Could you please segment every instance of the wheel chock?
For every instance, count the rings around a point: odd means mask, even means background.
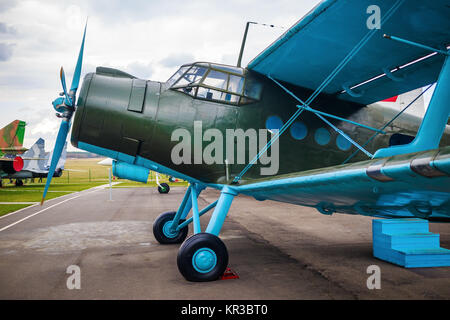
[[[220,280],[238,279],[239,277],[236,272],[235,272],[231,269],[227,267],[224,273],[221,277]]]

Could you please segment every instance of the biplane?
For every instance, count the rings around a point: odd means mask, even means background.
[[[67,91],[64,72],[61,68],[62,95],[52,103],[61,121],[43,200],[73,119],[71,142],[74,147],[112,158],[115,176],[145,182],[150,170],[187,180],[190,184],[177,210],[160,214],[153,224],[154,237],[162,244],[182,243],[177,256],[178,269],[188,281],[212,281],[222,275],[228,263],[228,252],[219,235],[235,195],[244,194],[261,201],[272,200],[315,208],[323,214],[341,213],[389,218],[418,218],[428,220],[450,221],[450,130],[447,125],[450,109],[450,7],[447,1],[395,0],[325,0],[318,5],[244,67],[205,62],[186,63],[166,82],[144,80],[117,69],[100,67],[85,76],[77,100],[86,31],[84,35],[71,86]],[[427,89],[434,82],[436,86],[424,118],[406,116],[402,111],[386,108],[376,102],[423,87]],[[196,199],[206,187],[220,190],[220,198],[201,210]],[[213,209],[206,230],[201,230],[200,217]],[[239,142],[236,133],[244,133],[245,148],[238,148]],[[193,235],[186,239],[189,224],[193,225]],[[226,142],[219,139],[231,136]],[[186,141],[183,135],[191,135]]]

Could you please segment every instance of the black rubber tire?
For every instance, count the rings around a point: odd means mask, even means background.
[[[221,239],[214,235],[209,233],[199,233],[191,236],[183,243],[178,252],[177,261],[178,268],[180,272],[186,280],[194,282],[199,282],[212,281],[216,280],[223,275],[228,264],[228,254],[226,246],[221,240]],[[215,252],[217,260],[216,264],[212,270],[206,273],[201,273],[194,268],[192,261],[194,255],[200,248],[207,248]]]
[[[169,193],[170,189],[170,186],[166,183],[161,183],[159,187],[158,185],[158,192],[161,194],[165,194]]]
[[[186,239],[188,232],[188,226],[181,229],[175,237],[168,237],[164,234],[163,229],[164,225],[169,221],[173,220],[175,216],[176,212],[165,212],[157,217],[153,224],[153,233],[156,240],[161,244],[173,244],[182,243]],[[185,221],[184,219],[180,219],[179,224]]]

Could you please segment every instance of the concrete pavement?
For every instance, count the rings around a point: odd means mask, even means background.
[[[260,202],[240,195],[235,199],[221,234],[230,256],[229,266],[239,274],[239,279],[200,283],[187,282],[179,273],[175,262],[179,245],[159,245],[152,235],[152,223],[160,213],[177,209],[186,188],[173,187],[168,195],[160,195],[155,188],[113,188],[113,201],[109,201],[109,190],[99,188],[68,195],[46,202],[44,207],[34,206],[0,219],[0,299],[450,299],[450,268],[438,268],[404,269],[376,259],[372,257],[371,218],[359,216],[341,215],[325,216],[312,209],[268,201]],[[381,290],[367,289],[367,266],[379,265],[381,272]],[[68,290],[67,279],[72,275],[65,272],[71,264],[80,267],[81,289]],[[441,246],[450,248],[450,224],[430,224],[431,231],[441,233]],[[200,209],[217,199],[218,191],[206,190],[199,196]],[[201,218],[204,228],[209,218],[208,214]]]

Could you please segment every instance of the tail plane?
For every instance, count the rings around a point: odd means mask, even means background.
[[[25,152],[23,151],[27,150],[23,148],[23,143],[25,131],[25,127],[26,123],[20,120],[15,120],[0,130],[0,157],[6,154],[15,153],[13,154]]]

